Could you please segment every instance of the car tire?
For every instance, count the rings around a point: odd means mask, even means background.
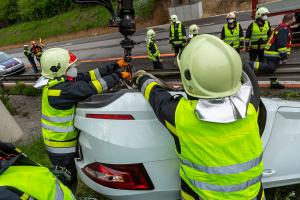
[[[245,78],[247,79],[242,81],[244,82],[249,80],[251,83],[253,91],[253,95],[257,98],[260,98],[260,90],[257,78],[254,72],[250,67],[248,63],[244,63],[243,66],[243,79],[245,79]],[[246,78],[245,76],[246,74]]]
[[[253,95],[258,99],[260,99],[260,90],[257,78],[254,72],[250,67],[248,63],[244,63],[243,66],[243,78],[245,78],[251,82],[252,87],[253,91]],[[267,113],[265,106],[261,100],[259,104],[259,109],[258,122],[260,135],[262,135],[264,131],[266,125]],[[245,81],[244,79],[243,81]]]

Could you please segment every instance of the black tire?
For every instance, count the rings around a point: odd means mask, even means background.
[[[247,79],[248,80],[243,80],[243,82],[250,80],[253,90],[253,95],[258,99],[260,99],[260,94],[260,90],[256,75],[255,75],[254,71],[250,68],[249,64],[245,63],[243,64],[243,78]],[[264,131],[266,123],[267,116],[267,112],[265,107],[262,101],[260,100],[259,107],[259,113],[258,117],[259,131],[261,135]],[[247,77],[244,76],[245,74]]]
[[[260,90],[256,75],[255,75],[254,71],[250,68],[249,64],[245,63],[243,65],[243,80],[241,81],[246,82],[248,80],[250,81],[253,89],[253,94],[256,98],[260,98]],[[244,76],[246,73],[246,77]]]

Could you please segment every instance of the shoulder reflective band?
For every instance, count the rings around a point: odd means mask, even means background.
[[[54,200],[64,200],[64,194],[62,190],[58,180],[56,180],[56,190]]]
[[[75,153],[76,151],[76,147],[71,147],[61,148],[59,147],[57,148],[46,146],[47,151],[51,153],[58,154],[62,154]]]
[[[93,80],[92,83],[96,90],[97,90],[98,94],[102,93],[103,89],[102,90],[102,86],[99,80]]]
[[[171,131],[174,135],[177,135],[177,132],[175,127],[170,123],[166,120],[165,119],[166,126],[170,132]]]
[[[54,132],[63,133],[71,132],[75,130],[73,126],[63,127],[57,126],[53,126],[42,123],[42,128],[49,130]]]
[[[257,166],[261,163],[263,155],[262,153],[260,156],[254,159],[244,163],[229,166],[215,167],[211,167],[203,166],[184,160],[180,158],[180,162],[185,165],[197,170],[210,174],[236,174],[242,172],[247,171]]]
[[[96,80],[101,78],[101,77],[100,73],[98,69],[96,69],[89,71],[90,76],[91,80],[91,81]]]
[[[154,79],[150,79],[146,80],[143,84],[141,88],[141,91],[144,95],[145,93],[146,87],[150,84],[156,81],[152,80]]]
[[[48,96],[60,96],[61,92],[61,90],[55,90],[49,89],[48,92]]]
[[[103,79],[99,79],[100,82],[102,86],[102,90],[104,91],[108,90],[108,87],[106,81]]]
[[[244,190],[253,185],[260,182],[262,177],[263,176],[258,176],[246,182],[244,182],[240,184],[227,186],[222,186],[210,184],[202,182],[201,182],[194,180],[190,180],[190,182],[196,187],[205,190],[207,190],[219,192],[234,192]]]
[[[43,114],[42,115],[42,119],[44,119],[51,122],[58,122],[60,123],[72,121],[74,119],[74,115],[61,117],[50,117]]]

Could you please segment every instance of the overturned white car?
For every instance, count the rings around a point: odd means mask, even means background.
[[[75,125],[80,131],[79,143],[81,156],[76,161],[77,169],[80,177],[84,183],[94,190],[113,199],[148,200],[155,200],[159,199],[168,200],[180,199],[179,162],[176,155],[174,141],[168,131],[158,120],[150,105],[138,90],[122,90],[122,91],[94,96],[79,104],[76,112]],[[297,153],[300,149],[300,102],[263,98],[260,110],[263,113],[259,123],[263,124],[265,128],[262,137],[264,148],[264,158],[265,168],[263,176],[263,183],[265,188],[289,185],[300,183],[300,157]],[[255,93],[257,93],[257,83],[252,73],[247,70],[244,74],[244,81],[251,81]]]

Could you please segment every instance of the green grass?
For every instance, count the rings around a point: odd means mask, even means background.
[[[107,25],[110,18],[109,13],[103,8],[99,6],[95,6],[90,8],[78,8],[66,13],[50,18],[37,21],[26,22],[14,25],[1,29],[0,30],[0,46],[15,44],[29,41],[34,39],[43,38],[60,35],[68,33],[81,31],[96,27],[105,26]]]
[[[104,8],[100,6],[94,6],[92,7],[85,7],[87,8],[80,7],[68,12],[54,17],[36,21],[25,22],[0,29],[0,46],[4,46],[26,42],[30,41],[34,39],[45,38],[86,30],[93,28],[100,27],[107,27],[111,18],[109,12]],[[155,0],[134,0],[134,6],[136,10],[136,17],[138,21],[145,20],[150,18],[155,4]]]
[[[32,86],[27,86],[22,82],[16,82],[16,86],[12,87],[2,87],[0,90],[0,95],[16,95],[33,96],[37,96],[41,95],[42,91],[37,89]]]
[[[48,158],[45,148],[42,137],[40,136],[33,136],[30,140],[25,142],[27,143],[22,143],[17,147],[31,159],[37,162],[43,166],[46,167],[50,168],[51,167],[51,163],[49,159]],[[76,195],[77,199],[79,199],[83,197],[87,197],[96,198],[99,200],[107,200],[109,199],[100,194],[94,191],[89,188],[79,179]]]

